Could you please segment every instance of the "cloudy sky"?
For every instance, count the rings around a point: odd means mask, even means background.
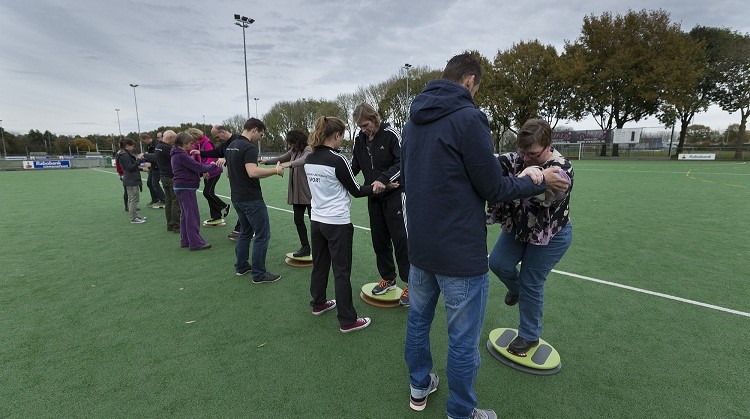
[[[58,134],[118,133],[117,108],[123,133],[138,131],[132,83],[140,85],[136,90],[141,131],[182,122],[215,123],[246,111],[242,29],[234,25],[233,14],[242,14],[257,20],[247,30],[247,52],[251,115],[265,113],[275,102],[302,98],[332,98],[398,74],[404,63],[441,69],[450,57],[467,49],[476,49],[489,58],[520,41],[538,39],[561,50],[565,41],[578,38],[584,15],[662,8],[687,31],[697,24],[732,28],[741,32],[750,32],[747,0],[655,0],[633,1],[535,0],[517,1],[479,0],[284,0],[249,2],[230,0],[199,1],[195,0],[0,0],[0,120],[6,130],[23,134],[30,129],[49,130]],[[739,117],[713,108],[693,121],[722,130],[730,123],[739,123]],[[583,129],[597,129],[593,120],[566,124]],[[657,121],[645,121],[638,126],[658,125]]]

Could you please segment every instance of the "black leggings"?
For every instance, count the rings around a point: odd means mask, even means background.
[[[306,226],[304,218],[304,213],[306,209],[309,217],[311,214],[311,205],[297,204],[293,204],[294,217],[294,221],[300,240],[301,246],[309,246]]]

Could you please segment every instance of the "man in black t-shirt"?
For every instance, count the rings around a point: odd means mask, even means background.
[[[279,164],[274,168],[258,168],[258,156],[259,150],[256,143],[262,138],[265,128],[263,122],[255,118],[249,118],[244,125],[242,134],[235,139],[225,150],[225,155],[228,175],[230,183],[232,203],[237,213],[240,224],[240,234],[237,239],[235,271],[238,276],[252,272],[253,283],[268,283],[280,280],[280,276],[266,271],[265,261],[270,237],[270,227],[267,208],[263,199],[259,179],[275,175],[283,176],[284,168]],[[252,265],[248,263],[250,243],[254,233],[255,235],[252,257]]]

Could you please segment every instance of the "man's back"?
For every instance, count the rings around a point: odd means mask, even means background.
[[[534,186],[530,179],[523,180],[504,178],[499,164],[492,152],[491,136],[486,116],[475,107],[469,90],[459,84],[444,80],[431,81],[412,104],[410,119],[404,129],[402,145],[402,169],[405,180],[410,263],[424,270],[447,276],[469,276],[480,275],[487,272],[486,245],[485,203],[517,198],[519,194],[533,190],[544,191],[543,187]]]

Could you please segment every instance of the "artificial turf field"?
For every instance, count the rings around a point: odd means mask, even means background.
[[[422,413],[408,409],[408,375],[403,358],[406,310],[374,308],[354,298],[359,315],[373,318],[371,327],[351,334],[340,334],[334,312],[312,317],[309,305],[309,269],[287,267],[283,255],[300,247],[286,200],[287,178],[272,177],[261,181],[272,227],[267,269],[283,276],[278,283],[259,285],[234,274],[234,243],[226,238],[237,217],[230,214],[227,227],[200,230],[213,248],[199,253],[180,248],[177,235],[167,232],[162,211],[145,207],[149,197],[145,185],[140,204],[148,223],[132,226],[123,208],[122,186],[112,169],[0,172],[0,417],[103,417],[444,418],[447,394],[445,312],[439,305],[431,337],[436,371],[443,380]],[[543,337],[561,353],[562,372],[546,377],[528,375],[499,364],[483,346],[492,328],[517,326],[517,308],[503,305],[504,287],[493,275],[480,352],[482,364],[476,385],[480,407],[495,409],[501,418],[746,417],[750,414],[750,281],[750,164],[718,162],[583,161],[573,161],[576,174],[571,203],[574,237],[571,248],[548,279]],[[352,284],[355,292],[364,284],[378,280],[364,200],[353,200],[352,218],[355,228]],[[487,235],[490,249],[498,235],[498,226],[491,226]],[[228,197],[228,182],[222,177],[216,192]],[[689,300],[683,301],[642,293],[640,289]],[[205,200],[198,195],[204,219],[209,214]],[[632,287],[625,289],[595,280]]]

